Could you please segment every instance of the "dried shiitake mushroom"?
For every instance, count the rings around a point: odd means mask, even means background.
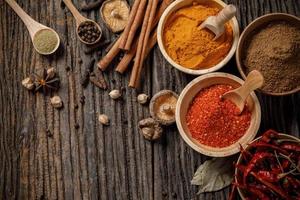
[[[150,102],[150,115],[156,120],[160,123],[164,125],[169,125],[175,122],[175,115],[176,105],[178,97],[178,95],[172,91],[168,90],[162,90],[153,96]]]
[[[145,138],[145,139],[150,140],[155,140],[160,138],[162,134],[163,130],[159,123],[155,120],[152,118],[147,118],[145,119],[144,119],[139,122],[139,126],[140,132]]]
[[[125,27],[128,21],[130,9],[128,3],[124,0],[106,0],[102,5],[100,12],[103,20],[107,25],[114,33],[122,31]]]

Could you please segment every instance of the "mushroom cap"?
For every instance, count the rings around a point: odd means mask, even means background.
[[[156,120],[160,123],[164,125],[169,125],[175,122],[175,116],[176,104],[178,99],[178,95],[174,92],[170,90],[162,90],[154,95],[151,100],[150,103],[150,115]]]
[[[115,33],[124,30],[125,27],[128,21],[130,10],[130,8],[126,0],[107,0],[102,4],[101,8],[100,13],[103,20],[106,24],[111,30],[111,31]]]

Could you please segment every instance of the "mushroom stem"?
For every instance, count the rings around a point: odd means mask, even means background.
[[[162,106],[162,111],[165,113],[172,113],[173,111],[172,110],[172,106],[169,104],[165,104],[163,105]]]
[[[116,11],[118,10],[112,10],[111,15],[112,17],[120,19],[121,17],[122,19],[121,15]]]

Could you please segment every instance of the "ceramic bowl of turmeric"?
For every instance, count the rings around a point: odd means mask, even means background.
[[[223,67],[233,56],[237,47],[239,36],[239,27],[236,17],[235,17],[225,24],[225,31],[218,39],[214,40],[214,34],[207,29],[200,29],[199,26],[207,17],[217,15],[219,11],[227,5],[222,0],[177,0],[170,5],[164,12],[159,22],[157,30],[157,39],[160,50],[167,61],[174,67],[183,72],[194,75],[200,75],[216,71]]]

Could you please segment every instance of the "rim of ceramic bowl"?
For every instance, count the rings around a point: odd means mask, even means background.
[[[180,8],[187,5],[191,4],[196,1],[199,2],[204,1],[208,1],[206,0],[178,0],[171,3],[163,13],[160,19],[157,30],[157,39],[159,48],[162,53],[164,57],[172,66],[185,73],[193,75],[199,75],[208,73],[216,71],[220,69],[228,63],[229,61],[233,56],[237,48],[237,46],[239,39],[239,32],[240,34],[238,22],[236,17],[230,20],[231,25],[233,29],[233,42],[231,48],[229,52],[223,60],[222,60],[216,65],[212,67],[206,69],[202,69],[196,70],[186,68],[175,62],[167,53],[164,47],[163,40],[162,38],[164,26],[168,18],[171,14],[173,12],[179,9],[179,8],[173,10],[176,5],[181,4]],[[220,0],[209,0],[216,3],[223,7],[225,7],[227,4]]]
[[[243,80],[233,75],[227,73],[219,72],[213,72],[215,73],[206,74],[198,77],[193,80],[184,88],[179,97],[177,101],[175,114],[176,124],[179,132],[184,141],[192,148],[196,151],[202,154],[213,157],[225,157],[236,154],[240,151],[240,145],[245,146],[254,139],[259,129],[260,124],[261,120],[261,109],[259,101],[255,93],[251,92],[250,94],[256,111],[254,112],[255,117],[252,122],[253,122],[252,127],[252,131],[250,131],[250,126],[244,135],[235,143],[229,146],[221,148],[212,147],[205,145],[201,144],[198,142],[192,141],[190,137],[189,138],[190,133],[184,129],[182,121],[182,114],[184,113],[181,106],[185,97],[189,91],[193,87],[200,82],[210,78],[226,78],[230,79],[238,84],[243,84]],[[195,96],[202,88],[199,88],[196,94],[191,98],[191,102]],[[189,104],[190,102],[184,102]]]
[[[292,139],[293,139],[300,142],[300,139],[294,136],[282,133],[279,133],[279,136],[282,137],[286,137]],[[237,189],[240,196],[243,200],[246,199],[242,191],[238,188]],[[249,148],[249,145],[258,140],[262,137],[260,135],[259,137],[253,140],[249,143],[245,149]],[[237,160],[237,164],[239,164],[241,161],[242,157],[241,152]],[[234,171],[235,175],[235,182],[237,182],[237,168],[235,168],[235,173]]]
[[[236,55],[235,57],[237,65],[238,70],[240,74],[245,81],[246,77],[244,70],[244,67],[242,63],[243,50],[245,41],[249,36],[249,34],[251,38],[251,33],[257,29],[259,27],[263,26],[272,21],[285,20],[287,20],[287,18],[291,18],[296,20],[299,21],[299,26],[300,24],[300,18],[296,16],[290,14],[284,13],[271,13],[259,17],[254,20],[248,25],[247,26],[242,33],[239,39],[236,51]],[[277,96],[283,96],[293,94],[299,91],[300,91],[300,86],[298,86],[298,87],[290,91],[284,92],[279,93],[266,91],[261,89],[257,89],[261,92],[268,95]]]

